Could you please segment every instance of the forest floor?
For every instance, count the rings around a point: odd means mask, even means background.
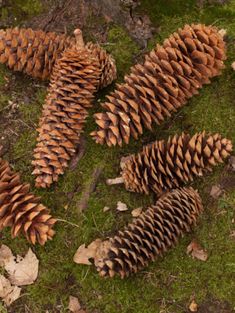
[[[195,181],[192,186],[198,189],[202,197],[205,209],[195,230],[183,238],[177,246],[144,270],[124,280],[118,279],[101,279],[93,266],[78,265],[73,262],[73,255],[82,243],[89,243],[98,237],[103,238],[111,234],[131,220],[130,210],[119,214],[115,209],[118,201],[124,202],[132,209],[153,204],[154,195],[146,196],[130,193],[121,186],[106,186],[106,179],[118,176],[120,157],[139,151],[143,144],[185,131],[191,134],[203,130],[220,133],[235,142],[235,73],[230,66],[235,57],[235,1],[215,1],[173,0],[144,0],[135,8],[120,6],[119,1],[103,0],[82,1],[78,0],[1,0],[0,5],[0,27],[4,28],[16,25],[71,33],[75,27],[82,27],[86,41],[98,42],[112,54],[116,60],[118,71],[118,81],[122,81],[125,74],[133,64],[142,60],[144,54],[186,23],[198,23],[213,24],[227,30],[228,56],[225,69],[220,77],[214,78],[211,84],[202,88],[199,95],[191,99],[186,106],[159,127],[155,127],[153,132],[145,131],[143,136],[137,141],[132,140],[128,146],[112,148],[95,144],[88,134],[96,128],[92,115],[100,110],[100,104],[114,85],[99,93],[89,116],[83,137],[84,153],[79,162],[74,158],[72,167],[48,190],[32,189],[52,211],[54,216],[69,222],[58,222],[55,228],[56,232],[54,239],[43,247],[36,245],[33,249],[40,261],[39,276],[36,283],[23,289],[23,296],[6,310],[0,303],[0,312],[23,313],[62,313],[69,312],[68,307],[69,295],[77,296],[89,313],[186,313],[193,297],[198,302],[198,313],[235,313],[235,188],[235,173],[228,172],[227,165],[219,166],[213,173]],[[21,173],[23,180],[34,185],[31,162],[37,134],[36,129],[45,97],[48,83],[34,80],[20,73],[13,73],[4,66],[0,66],[0,144],[4,146],[2,152],[13,168]],[[0,235],[1,242],[8,245],[16,253],[24,255],[29,246],[24,238],[11,239],[9,231],[4,230]],[[205,263],[189,257],[185,251],[192,239],[196,239],[208,253],[208,259]],[[87,207],[81,211],[80,204],[85,191],[93,182],[95,170],[102,169],[94,190],[89,197]],[[223,184],[225,191],[217,200],[210,196],[211,186]],[[112,208],[107,212],[103,212],[104,205]],[[76,227],[68,223],[75,223]]]

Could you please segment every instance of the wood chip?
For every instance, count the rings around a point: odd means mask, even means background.
[[[111,209],[107,206],[106,205],[103,209],[103,212],[106,212],[110,210]]]
[[[120,201],[118,201],[117,206],[117,208],[116,209],[121,212],[127,211],[128,209],[127,205],[124,203]]]

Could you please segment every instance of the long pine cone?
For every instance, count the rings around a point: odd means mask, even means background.
[[[7,161],[0,159],[0,188],[1,192],[0,199],[0,231],[5,227],[11,227],[11,233],[13,238],[17,236],[22,232],[30,243],[34,244],[37,242],[42,245],[44,245],[48,239],[52,239],[54,232],[52,228],[57,220],[51,216],[49,210],[44,205],[40,203],[40,198],[29,192],[30,187],[29,184],[21,183],[19,174],[13,172],[10,167]]]
[[[74,44],[75,38],[61,34],[57,34],[53,32],[46,32],[39,30],[33,30],[30,28],[19,28],[9,28],[5,30],[0,30],[0,63],[6,64],[11,69],[15,71],[21,71],[33,77],[43,79],[48,79],[52,71],[52,69],[57,58],[60,57],[64,49]]]
[[[177,243],[179,238],[182,237],[185,232],[189,232],[196,223],[197,219],[203,208],[199,194],[193,188],[183,188],[173,190],[167,194],[161,199],[157,201],[155,205],[148,207],[146,211],[137,218],[132,221],[123,231],[118,231],[116,235],[102,242],[96,252],[94,259],[94,264],[101,277],[106,276],[113,277],[116,273],[123,278],[142,269]]]
[[[79,40],[80,33],[76,29],[77,42],[74,46],[65,50],[61,58],[56,61],[52,75],[47,97],[44,106],[38,129],[39,135],[37,140],[38,142],[34,152],[34,159],[32,163],[35,168],[32,174],[36,175],[36,187],[49,187],[53,182],[58,180],[58,176],[64,173],[70,159],[74,154],[80,141],[80,137],[88,114],[88,110],[92,105],[94,94],[97,90],[111,82],[116,76],[116,69],[115,64],[112,58],[96,46],[92,46],[91,50],[84,46],[82,36]]]
[[[195,176],[202,176],[203,174],[212,170],[212,166],[216,165],[228,157],[232,150],[232,144],[230,140],[223,138],[218,134],[209,135],[204,132],[197,133],[193,136],[183,133],[170,138],[166,141],[163,140],[157,141],[145,146],[140,153],[124,158],[121,163],[122,171],[122,176],[126,189],[136,192],[149,194],[150,190],[160,195],[164,191],[181,186],[184,184],[193,180]]]
[[[91,133],[91,135],[97,143],[102,144],[106,143],[108,146],[117,145],[122,146],[124,141],[127,145],[132,135],[136,140],[143,132],[143,126],[151,130],[153,123],[161,124],[168,117],[169,117],[186,103],[189,98],[198,93],[198,89],[204,84],[209,84],[211,78],[220,74],[224,66],[223,62],[226,58],[225,51],[225,44],[222,37],[219,32],[214,26],[197,25],[192,24],[180,29],[165,40],[162,46],[157,45],[156,48],[146,55],[144,65],[138,64],[131,68],[130,74],[124,77],[124,83],[116,85],[116,90],[109,95],[106,102],[102,104],[105,112],[95,114],[95,119],[98,126],[98,130]]]

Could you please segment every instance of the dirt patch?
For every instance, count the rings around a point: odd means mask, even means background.
[[[131,37],[135,39],[142,47],[146,46],[147,42],[152,36],[155,30],[151,25],[150,20],[146,14],[142,16],[136,13],[135,9],[138,5],[138,1],[105,0],[80,0],[58,1],[59,0],[53,2],[53,4],[50,9],[44,0],[45,9],[44,13],[34,18],[25,25],[35,28],[39,28],[47,31],[66,32],[71,33],[76,27],[83,29],[85,35],[89,38],[101,43],[107,41],[107,33],[111,22],[125,27],[129,33]]]
[[[89,199],[91,195],[95,190],[98,182],[98,180],[103,170],[103,167],[97,167],[93,172],[91,179],[91,181],[89,185],[87,185],[81,196],[81,198],[77,206],[79,212],[86,210],[88,206]]]
[[[235,311],[230,307],[229,303],[225,301],[226,302],[220,302],[219,300],[215,300],[211,299],[213,300],[207,300],[199,306],[198,313],[234,313]]]

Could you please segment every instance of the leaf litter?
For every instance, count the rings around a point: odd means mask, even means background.
[[[195,240],[194,240],[188,245],[187,250],[187,254],[192,256],[193,259],[197,259],[204,262],[208,259],[208,255],[207,251],[203,249],[199,243]]]
[[[3,302],[8,306],[20,297],[21,289],[19,286],[23,286],[33,284],[38,277],[39,261],[30,248],[24,258],[18,255],[15,258],[10,248],[3,244],[0,248],[0,266],[4,268],[7,273],[8,277],[7,279],[4,275],[0,275],[0,298],[2,298]]]

